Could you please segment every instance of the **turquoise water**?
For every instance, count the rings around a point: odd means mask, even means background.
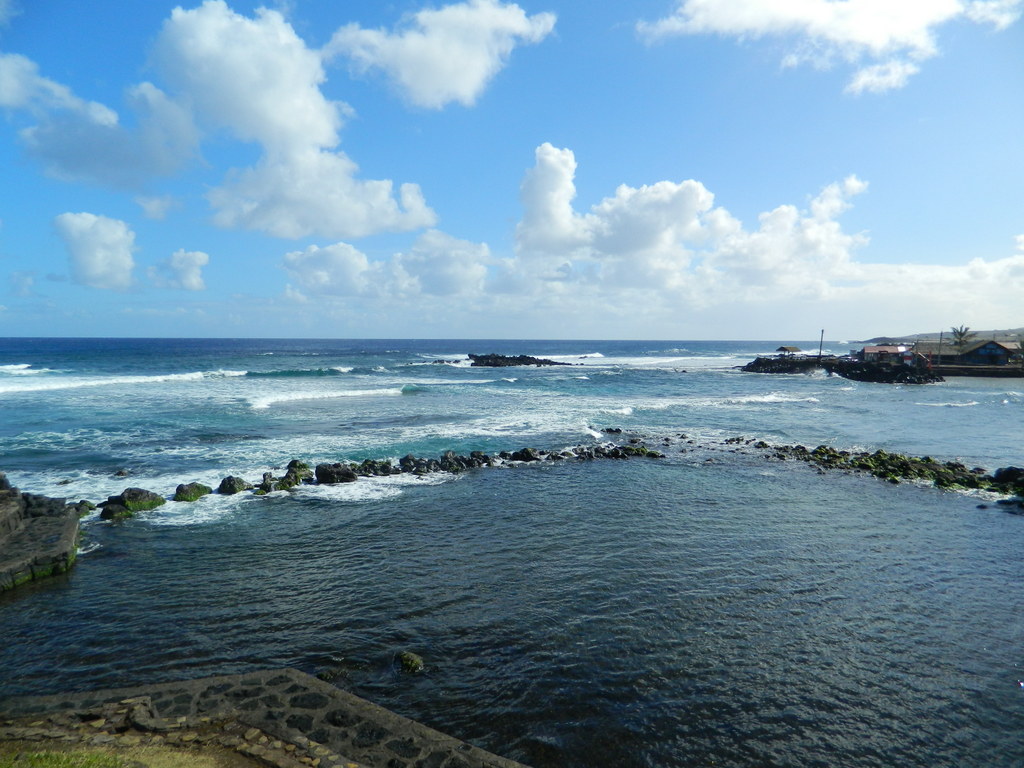
[[[743,374],[734,367],[790,341],[724,342],[0,340],[0,467],[22,490],[97,501],[132,484],[170,495],[178,483],[240,474],[252,480],[295,457],[314,462],[594,444],[610,439],[603,427],[618,427],[666,451],[666,459],[549,464],[413,478],[364,479],[355,484],[167,505],[120,526],[86,518],[84,554],[69,577],[0,599],[0,696],[126,684],[281,665],[343,671],[338,684],[414,718],[535,766],[844,765],[1018,765],[1024,762],[1020,591],[1023,518],[977,507],[990,499],[817,471],[724,444],[733,435],[859,449],[883,448],[985,466],[1024,465],[1019,438],[1024,382],[962,378],[924,387],[891,387],[826,377]],[[467,352],[539,355],[574,363],[572,368],[468,368]],[[421,677],[397,675],[391,659],[401,649],[415,650],[428,664]]]

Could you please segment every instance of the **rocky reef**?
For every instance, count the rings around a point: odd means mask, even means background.
[[[758,357],[740,368],[745,372],[782,374],[807,373],[823,367],[823,362],[826,358],[810,357],[782,356],[784,357]]]
[[[486,367],[547,366],[562,366],[571,365],[570,363],[558,362],[543,358],[539,358],[526,355],[509,356],[497,354],[486,354],[480,355],[470,353],[471,366]]]
[[[21,492],[11,485],[4,474],[0,472],[0,593],[31,581],[62,573],[70,569],[76,559],[80,517],[95,507],[86,501],[69,504],[65,500]]]
[[[925,384],[945,381],[942,377],[925,368],[854,360],[829,355],[829,356],[806,356],[758,357],[740,368],[745,372],[780,374],[807,373],[820,369],[824,370],[831,375],[837,375],[850,380],[879,383],[900,384]]]
[[[763,441],[750,438],[735,437],[727,439],[726,443],[747,445],[765,452],[768,458],[780,460],[800,460],[814,465],[822,470],[837,470],[865,473],[894,484],[904,481],[915,481],[931,484],[939,488],[988,491],[1024,499],[1024,468],[1010,466],[998,469],[989,475],[983,468],[972,468],[955,461],[940,461],[928,456],[918,457],[878,450],[871,452],[853,452],[820,445],[812,449],[802,445],[771,445]]]
[[[935,383],[945,381],[942,376],[937,375],[927,368],[858,361],[838,359],[833,361],[824,361],[822,367],[828,372],[852,380],[879,383],[902,384],[924,384]]]

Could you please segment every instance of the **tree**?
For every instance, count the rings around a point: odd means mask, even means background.
[[[962,354],[964,350],[976,335],[969,327],[963,325],[951,328],[953,340],[958,352]]]

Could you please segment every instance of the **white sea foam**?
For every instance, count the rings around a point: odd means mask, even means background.
[[[484,385],[497,383],[499,379],[443,379],[425,378],[412,382],[417,386],[448,385]],[[515,381],[514,378],[509,381]]]
[[[151,376],[135,376],[92,378],[79,378],[71,377],[57,380],[37,381],[21,383],[0,383],[0,393],[7,394],[31,392],[101,387],[176,382],[199,381],[206,377],[207,373],[199,372],[179,374],[171,374]]]
[[[754,395],[750,396],[725,398],[720,401],[725,404],[745,405],[750,404],[802,403],[818,403],[821,401],[815,396],[798,397],[787,395],[777,392],[773,392],[766,395]]]
[[[624,415],[632,415],[634,412],[634,408],[630,406],[623,406],[625,407],[613,408],[609,408],[603,409],[603,412],[606,413]]]
[[[929,403],[918,402],[914,405],[929,407],[954,408],[965,407],[971,407],[980,405],[979,401],[970,401],[966,402]]]
[[[208,494],[193,502],[171,502],[139,516],[153,526],[177,526],[200,525],[217,521],[236,513],[243,506],[256,503],[263,498],[247,493],[225,495],[215,494]]]
[[[31,364],[10,364],[8,365],[0,365],[0,375],[23,376],[28,376],[49,373],[53,373],[54,369],[44,368],[33,368]]]
[[[421,476],[409,474],[394,475],[385,477],[366,477],[352,483],[307,485],[301,486],[289,492],[300,496],[346,502],[357,502],[383,500],[400,496],[406,487],[438,485],[458,479],[455,475],[444,473],[434,473],[429,475]]]
[[[351,372],[355,369],[350,366],[334,366],[330,369],[342,373],[347,373]]]
[[[386,389],[360,390],[312,391],[292,391],[270,394],[252,398],[249,400],[251,408],[258,410],[266,409],[275,404],[308,400],[317,400],[356,397],[377,397],[401,395],[404,393],[404,388],[384,388]]]

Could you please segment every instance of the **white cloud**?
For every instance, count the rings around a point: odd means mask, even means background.
[[[6,26],[14,16],[18,15],[19,11],[15,2],[15,0],[0,0],[0,27]]]
[[[941,26],[958,19],[990,24],[1002,30],[1019,19],[1023,0],[930,0],[926,2],[888,2],[883,0],[802,0],[798,2],[778,2],[774,0],[680,0],[671,16],[652,23],[641,22],[637,27],[642,36],[652,40],[678,35],[715,34],[740,38],[778,36],[796,40],[795,49],[784,59],[787,65],[805,62],[827,65],[837,57],[858,67],[846,89],[851,93],[880,92],[904,86],[910,76],[918,71],[920,62],[937,55],[936,31]]]
[[[779,285],[798,295],[821,289],[822,279],[841,271],[850,261],[853,250],[867,242],[865,236],[844,234],[836,219],[848,208],[852,197],[865,191],[867,185],[855,177],[828,186],[802,211],[788,204],[761,215],[759,229],[750,232],[724,208],[714,206],[714,196],[699,181],[661,182],[636,188],[624,185],[582,214],[572,209],[576,163],[573,152],[546,144],[538,148],[536,166],[527,172],[522,188],[524,215],[517,228],[517,259],[505,262],[505,273],[498,284],[510,292],[585,291],[594,298],[615,299],[636,291],[668,303],[684,302],[691,306],[711,306],[745,296],[757,301],[770,288],[775,296]]]
[[[707,237],[701,216],[712,208],[713,196],[700,182],[690,180],[679,183],[664,181],[638,188],[621,185],[612,197],[606,198],[582,215],[574,211],[571,202],[576,194],[574,180],[576,162],[572,151],[545,144],[537,148],[535,167],[527,171],[520,191],[525,213],[516,230],[518,256],[530,261],[548,259],[548,270],[533,268],[534,274],[558,281],[577,278],[593,280],[599,272],[620,285],[672,284],[683,274],[691,256],[690,245],[700,243]],[[598,270],[583,268],[588,261],[602,264]]]
[[[233,171],[224,184],[207,195],[215,210],[214,221],[223,227],[241,227],[289,238],[316,235],[331,237],[359,237],[382,231],[406,230],[433,225],[435,218],[415,184],[402,184],[395,199],[392,181],[356,179],[357,166],[343,153],[335,150],[347,105],[327,100],[319,89],[325,78],[320,54],[308,48],[279,12],[262,8],[252,19],[233,12],[222,0],[208,0],[193,10],[175,9],[164,25],[155,47],[155,61],[182,101],[190,105],[202,124],[226,131],[240,140],[259,143],[265,153],[255,167]]]
[[[488,245],[458,239],[437,230],[429,230],[422,235],[408,253],[397,256],[397,262],[406,273],[415,280],[421,292],[434,295],[479,294],[483,291],[490,257]]]
[[[150,83],[144,81],[127,92],[128,104],[139,121],[135,130],[129,130],[119,124],[114,113],[112,119],[95,120],[91,110],[73,109],[46,114],[38,125],[24,129],[21,134],[31,153],[43,161],[49,173],[64,180],[78,180],[128,188],[139,188],[153,175],[168,175],[179,169],[185,160],[194,155],[198,144],[198,135],[188,111]]]
[[[202,268],[209,263],[209,255],[200,251],[189,252],[179,248],[167,260],[148,270],[149,277],[157,287],[197,291],[205,290],[205,286],[202,276]]]
[[[65,86],[43,77],[39,74],[38,67],[33,61],[19,54],[0,54],[0,107],[26,110],[38,116],[44,115],[57,110],[69,112],[90,123],[110,127],[117,125],[118,117],[116,113],[103,105],[78,98]]]
[[[286,298],[305,302],[310,296],[329,297],[373,297],[378,299],[397,301],[423,296],[478,296],[483,293],[491,256],[487,245],[459,239],[437,230],[428,230],[419,237],[407,253],[395,253],[390,259],[371,261],[365,254],[350,244],[342,242],[323,247],[314,246],[284,255],[284,266],[292,283],[286,288]]]
[[[990,23],[1000,30],[1007,28],[1021,17],[1021,0],[975,0],[966,4],[966,14],[970,20],[981,23]]]
[[[818,327],[823,318],[853,330],[863,330],[866,322],[886,332],[914,317],[922,328],[948,326],[945,315],[970,316],[994,328],[1012,324],[1024,285],[1024,234],[1016,239],[1018,254],[991,260],[976,258],[962,265],[864,263],[856,255],[870,243],[865,233],[847,233],[839,221],[858,195],[867,192],[867,183],[855,176],[827,185],[803,207],[786,203],[761,214],[751,229],[721,206],[715,206],[712,194],[698,181],[660,182],[636,188],[624,186],[583,213],[573,209],[575,161],[572,151],[544,145],[537,150],[537,165],[526,173],[522,188],[524,212],[517,229],[517,257],[499,260],[499,272],[489,285],[493,300],[508,314],[538,312],[557,319],[567,336],[577,333],[595,333],[601,322],[608,336],[643,334],[643,328],[655,328],[661,337],[715,333],[746,338],[758,331],[730,319],[730,313],[783,325],[812,317],[808,325]],[[732,329],[691,327],[697,317],[735,325]]]
[[[880,93],[904,87],[911,76],[919,72],[920,68],[911,62],[896,60],[880,64],[864,67],[856,72],[846,87],[847,92],[857,94],[865,92]]]
[[[55,225],[70,254],[73,278],[77,283],[91,287],[122,291],[128,290],[132,286],[134,263],[133,255],[135,235],[125,222],[84,212],[80,213],[63,213],[55,218]]]
[[[574,211],[572,203],[576,196],[574,178],[577,166],[573,152],[568,149],[558,149],[546,142],[535,150],[535,166],[527,171],[520,188],[520,198],[525,212],[516,229],[517,250],[521,255],[546,254],[568,254],[587,242],[588,238],[583,220]]]
[[[35,283],[35,272],[16,271],[11,273],[10,278],[10,286],[11,292],[18,296],[26,297],[32,294]]]
[[[506,65],[516,45],[541,42],[553,29],[557,18],[552,13],[541,13],[529,16],[518,5],[497,0],[469,0],[437,9],[421,10],[410,17],[402,28],[393,33],[382,30],[364,29],[353,23],[339,29],[324,50],[325,57],[330,58],[340,54],[350,58],[355,69],[363,72],[374,69],[383,71],[412,103],[427,108],[440,108],[454,101],[470,107],[496,74]]]
[[[354,176],[358,168],[345,154],[311,148],[285,157],[267,156],[255,167],[231,173],[224,185],[210,192],[207,197],[216,210],[214,220],[219,226],[256,229],[281,238],[297,238],[310,235],[333,237],[361,237],[385,230],[403,231],[433,225],[437,215],[426,205],[418,184],[402,184],[396,201],[390,180],[358,180]]]
[[[135,201],[143,210],[144,215],[149,219],[160,220],[164,219],[171,209],[178,207],[179,203],[173,196],[136,196]]]
[[[284,256],[284,266],[290,277],[305,294],[328,296],[356,296],[365,292],[372,286],[371,277],[380,267],[372,267],[366,255],[348,243],[338,243],[327,247],[310,246],[303,251],[290,252]]]
[[[233,12],[223,0],[207,0],[200,7],[189,10],[175,8],[161,30],[153,54],[165,78],[210,125],[228,129],[241,140],[258,142],[272,152],[286,152],[296,146],[328,147],[337,144],[344,106],[327,100],[318,88],[326,80],[318,53],[309,49],[279,12],[261,7],[252,19]]]

